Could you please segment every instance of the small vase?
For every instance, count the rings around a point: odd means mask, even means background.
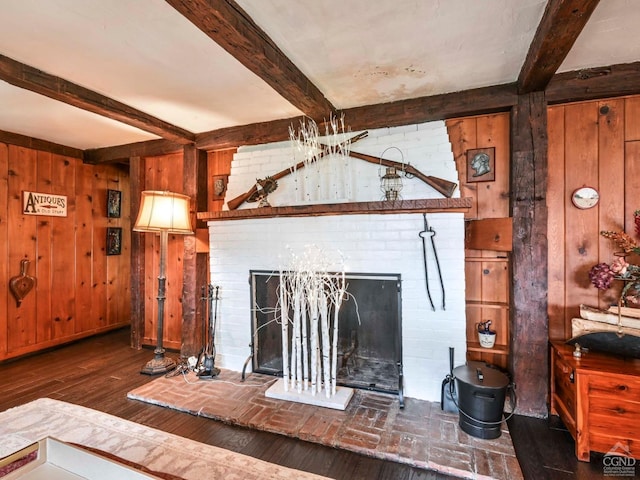
[[[493,348],[495,344],[496,338],[496,331],[478,331],[479,342],[482,348]]]

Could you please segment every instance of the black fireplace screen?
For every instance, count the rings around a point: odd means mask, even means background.
[[[401,299],[400,274],[362,274],[352,273],[346,275],[348,293],[339,310],[338,337],[338,385],[402,394]],[[281,325],[275,320],[279,318],[276,308],[278,301],[279,274],[275,272],[251,270],[250,275],[251,290],[253,371],[282,376],[282,352]]]

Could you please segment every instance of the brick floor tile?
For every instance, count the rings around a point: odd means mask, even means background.
[[[196,376],[159,378],[132,392],[137,399],[248,427],[287,435],[388,460],[397,461],[421,468],[433,469],[446,474],[468,478],[502,480],[523,480],[506,423],[501,426],[501,436],[497,439],[480,439],[464,433],[459,426],[459,415],[443,412],[438,403],[406,398],[404,408],[400,409],[398,396],[356,389],[348,407],[343,411],[264,397],[264,393],[274,380],[271,376],[252,374],[242,383],[239,373],[223,370],[218,378],[201,382]]]

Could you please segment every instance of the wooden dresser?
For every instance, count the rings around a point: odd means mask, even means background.
[[[623,358],[594,352],[583,353],[581,358],[575,358],[573,354],[574,348],[562,342],[551,342],[551,374],[550,409],[552,415],[559,415],[576,442],[576,455],[579,460],[589,461],[591,451],[606,453],[615,448],[617,453],[622,454],[622,449],[627,449],[634,458],[640,458],[640,360]]]

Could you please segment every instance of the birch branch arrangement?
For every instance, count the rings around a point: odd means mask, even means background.
[[[282,333],[284,390],[295,389],[298,393],[309,391],[314,396],[324,389],[327,399],[336,394],[337,382],[338,332],[339,309],[346,295],[347,284],[344,269],[339,273],[331,273],[328,267],[331,260],[335,261],[336,256],[329,258],[321,250],[308,248],[303,256],[292,255],[291,267],[279,270],[280,284],[278,294]],[[289,345],[289,328],[292,333]]]

